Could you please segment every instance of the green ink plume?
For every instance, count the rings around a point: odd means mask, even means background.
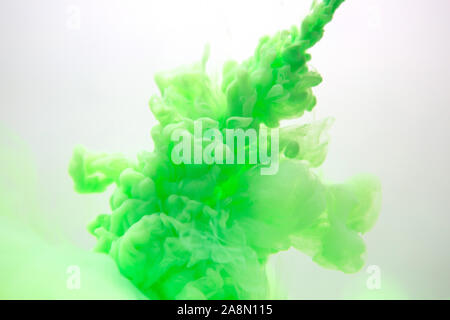
[[[325,0],[314,4],[301,25],[260,40],[253,56],[241,64],[231,60],[224,65],[221,85],[212,82],[204,69],[208,55],[199,63],[168,73],[157,74],[155,80],[161,93],[150,100],[150,108],[159,123],[151,129],[155,146],[154,151],[142,151],[134,162],[120,155],[90,154],[80,147],[76,148],[68,170],[79,193],[102,192],[111,184],[117,184],[110,200],[111,214],[101,214],[87,228],[98,240],[95,250],[108,254],[114,259],[121,273],[150,299],[260,299],[271,298],[265,267],[269,255],[293,247],[311,256],[318,265],[347,272],[356,272],[362,267],[365,248],[361,235],[374,226],[380,207],[380,186],[377,179],[366,175],[355,177],[345,183],[329,184],[322,182],[313,170],[323,163],[327,150],[327,130],[331,124],[329,119],[299,126],[280,128],[280,166],[277,175],[262,176],[257,165],[186,164],[174,165],[170,157],[174,145],[170,138],[173,131],[181,129],[192,136],[194,120],[202,121],[203,129],[251,128],[258,130],[262,124],[272,128],[278,127],[280,120],[296,118],[313,109],[317,101],[311,89],[323,80],[318,73],[309,69],[307,63],[312,57],[306,52],[323,37],[324,28],[344,0]]]

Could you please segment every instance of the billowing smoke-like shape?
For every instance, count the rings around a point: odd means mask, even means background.
[[[170,157],[174,146],[171,136],[175,129],[193,134],[194,121],[200,121],[205,129],[253,129],[257,131],[262,127],[278,128],[280,120],[298,118],[317,104],[311,89],[322,81],[321,76],[307,67],[310,56],[306,51],[322,38],[324,29],[343,0],[325,0],[314,4],[301,26],[261,39],[253,57],[240,64],[231,60],[224,65],[221,85],[213,84],[205,71],[206,55],[200,63],[168,73],[157,74],[155,78],[161,95],[151,99],[150,107],[159,124],[151,129],[156,149],[139,153],[136,161],[132,162],[119,155],[89,154],[80,147],[76,148],[69,169],[78,193],[101,192],[114,182],[117,186],[110,200],[112,213],[99,215],[89,226],[89,231],[99,239],[95,251],[109,254],[116,262],[121,273],[150,299],[262,299],[271,297],[265,267],[269,255],[293,247],[311,256],[317,264],[346,272],[356,272],[362,267],[365,248],[361,235],[372,227],[378,215],[380,203],[380,185],[376,179],[366,175],[356,177],[342,184],[327,184],[320,181],[312,169],[321,165],[326,156],[329,119],[300,126],[279,128],[279,171],[273,175],[260,175],[259,164],[174,164]]]

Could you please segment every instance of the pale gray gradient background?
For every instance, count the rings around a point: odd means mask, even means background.
[[[36,169],[41,209],[28,213],[28,220],[45,228],[51,220],[56,221],[61,236],[85,248],[91,248],[96,241],[85,231],[85,225],[99,213],[108,212],[108,194],[80,196],[74,193],[66,168],[75,144],[82,144],[93,151],[124,152],[132,157],[139,150],[152,148],[149,131],[155,121],[148,109],[147,102],[156,89],[152,79],[155,72],[199,60],[206,42],[211,44],[210,70],[217,73],[223,60],[230,58],[241,60],[252,54],[259,38],[300,22],[310,5],[310,0],[258,1],[76,1],[46,0],[36,1],[2,0],[0,4],[0,123],[19,135],[29,146]],[[276,256],[270,261],[276,277],[289,298],[345,298],[362,296],[401,298],[450,298],[450,241],[449,149],[450,91],[449,0],[348,0],[339,10],[333,22],[327,27],[324,39],[311,51],[313,58],[311,63],[324,77],[324,83],[314,91],[319,99],[316,111],[305,120],[332,116],[337,119],[331,131],[331,146],[322,173],[332,181],[343,180],[359,172],[370,172],[380,177],[383,187],[383,207],[378,223],[365,237],[368,249],[367,264],[380,266],[382,288],[376,292],[366,289],[366,268],[354,276],[318,267],[305,255],[291,250]],[[70,28],[70,5],[80,9],[80,29]]]

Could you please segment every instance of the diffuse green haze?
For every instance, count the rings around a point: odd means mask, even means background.
[[[89,230],[98,240],[96,251],[110,254],[122,274],[150,299],[258,299],[271,298],[265,267],[268,258],[271,254],[294,247],[307,254],[319,265],[347,272],[356,272],[362,267],[365,248],[361,235],[374,225],[379,211],[381,191],[378,180],[368,175],[355,177],[344,183],[328,184],[321,181],[313,171],[325,160],[328,142],[326,132],[331,123],[329,119],[300,126],[281,128],[279,170],[275,175],[261,176],[258,165],[174,164],[169,157],[174,146],[170,138],[174,130],[183,130],[192,136],[194,120],[202,121],[204,129],[259,129],[261,125],[276,128],[281,120],[301,117],[305,111],[311,111],[317,102],[311,90],[323,80],[318,73],[309,69],[307,63],[311,57],[306,51],[322,38],[324,29],[343,0],[326,0],[315,3],[301,25],[261,39],[252,57],[242,63],[231,61],[224,65],[221,85],[212,82],[205,70],[207,54],[200,63],[171,72],[157,74],[155,80],[161,93],[150,100],[150,108],[159,123],[151,129],[156,149],[139,153],[136,161],[130,161],[120,155],[90,154],[81,147],[76,148],[68,170],[79,193],[102,192],[111,184],[117,184],[110,200],[111,214],[101,214],[89,226]]]
[[[0,299],[141,299],[146,298],[131,283],[120,274],[113,262],[108,257],[82,250],[68,243],[55,242],[50,240],[51,236],[50,228],[58,230],[56,223],[47,226],[45,216],[39,208],[40,206],[31,153],[28,149],[26,143],[13,133],[5,128],[0,124],[0,192],[1,196],[0,207]],[[81,280],[80,287],[76,290],[70,290],[67,285],[70,275],[67,271],[73,264],[81,270]]]

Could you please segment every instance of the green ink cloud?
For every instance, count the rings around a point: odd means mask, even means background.
[[[311,56],[306,52],[323,37],[324,28],[344,0],[324,0],[313,4],[311,11],[300,26],[261,39],[252,57],[242,63],[231,61],[224,64],[221,84],[213,83],[205,70],[208,52],[200,63],[154,76],[161,94],[150,99],[150,108],[159,123],[151,129],[156,149],[139,153],[136,160],[129,160],[122,156],[90,153],[77,146],[68,169],[78,193],[104,192],[111,183],[116,186],[110,200],[111,214],[100,214],[87,228],[98,240],[95,250],[109,255],[116,263],[122,275],[131,281],[148,299],[259,299],[272,298],[266,274],[266,261],[271,254],[294,247],[310,256],[318,265],[350,273],[360,270],[364,262],[365,246],[361,236],[373,226],[380,210],[381,190],[378,180],[370,175],[357,176],[343,183],[331,184],[322,182],[313,170],[325,161],[328,146],[327,131],[332,122],[328,119],[303,125],[280,128],[280,166],[277,175],[262,176],[257,165],[173,164],[170,157],[174,145],[170,138],[175,129],[183,129],[192,135],[194,120],[203,121],[203,129],[252,128],[258,131],[262,124],[272,128],[278,128],[281,120],[297,118],[312,110],[317,102],[311,89],[321,83],[322,77],[307,66]]]

